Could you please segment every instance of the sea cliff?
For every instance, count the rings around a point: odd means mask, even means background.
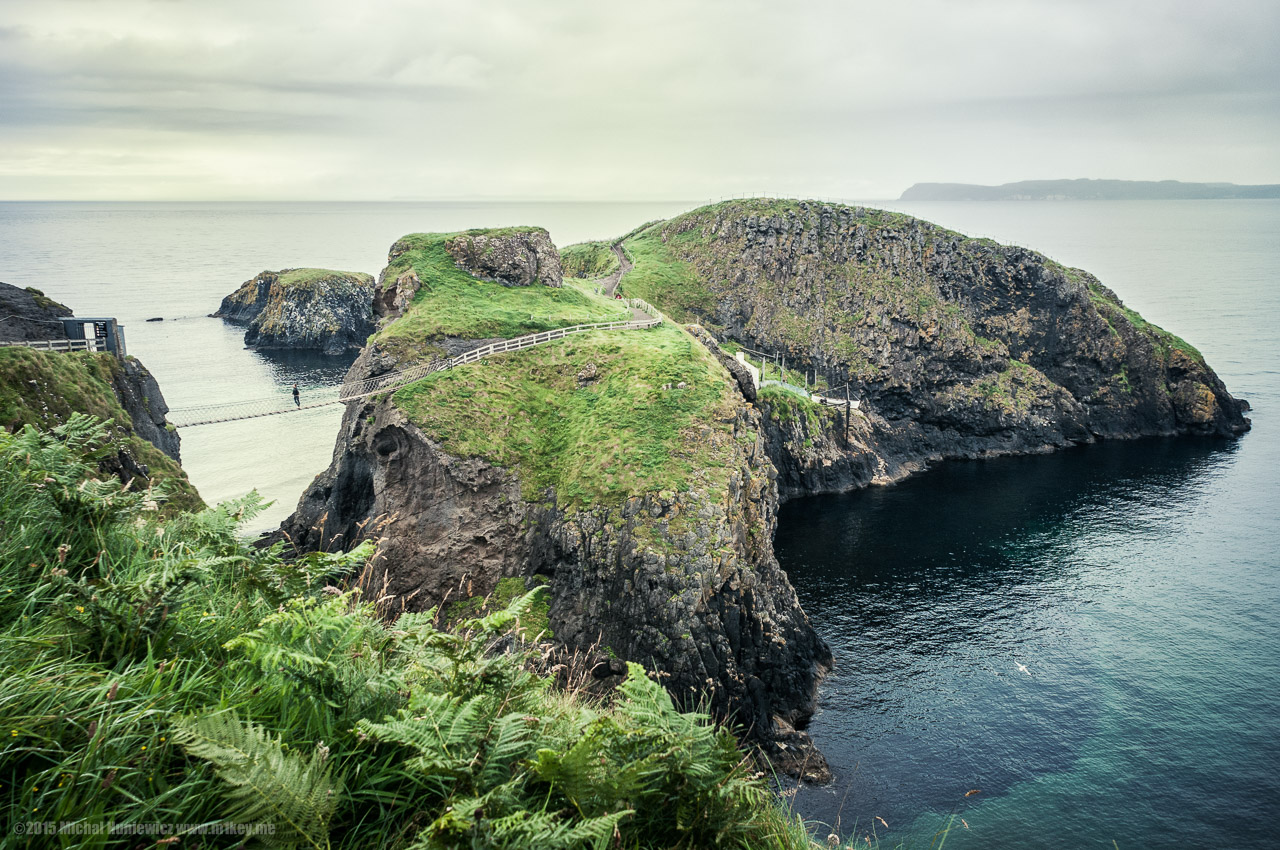
[[[166,419],[168,408],[157,381],[140,361],[131,356],[122,361],[108,353],[42,351],[20,346],[0,347],[0,426],[13,433],[28,424],[46,431],[64,424],[76,413],[112,420],[118,450],[101,460],[101,469],[135,488],[144,488],[155,482],[168,482],[174,507],[188,509],[202,504],[180,465],[180,439],[177,431]],[[0,284],[0,304],[12,311],[0,330],[0,342],[41,340],[62,337],[61,324],[50,321],[72,314],[71,309],[31,290]]]

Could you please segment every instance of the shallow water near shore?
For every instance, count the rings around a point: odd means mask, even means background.
[[[833,785],[798,792],[797,810],[862,837],[875,829],[889,847],[904,839],[921,848],[956,813],[947,846],[1038,847],[1275,846],[1265,828],[1280,803],[1280,716],[1274,696],[1280,683],[1280,446],[1272,413],[1280,399],[1279,201],[939,204],[882,203],[962,232],[1024,245],[1095,273],[1131,307],[1199,347],[1233,392],[1254,402],[1254,432],[1239,441],[1151,440],[1086,447],[1055,455],[945,464],[895,486],[794,501],[781,509],[778,553],[815,625],[833,646],[838,666],[824,685],[811,731],[836,771]],[[0,204],[0,281],[39,288],[85,315],[114,315],[126,325],[129,348],[156,374],[172,407],[280,396],[297,380],[305,395],[338,380],[352,358],[266,354],[243,349],[240,329],[206,317],[233,288],[263,269],[315,265],[377,274],[393,241],[407,232],[541,223],[559,244],[613,236],[696,204]],[[183,430],[183,463],[206,500],[219,502],[256,486],[277,503],[258,523],[269,528],[289,513],[307,483],[328,464],[341,411],[338,407]]]

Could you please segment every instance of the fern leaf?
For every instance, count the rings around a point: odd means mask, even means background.
[[[254,724],[239,722],[231,713],[207,715],[175,724],[173,738],[190,754],[213,763],[218,776],[228,785],[227,797],[231,805],[226,820],[241,823],[270,823],[276,828],[269,840],[283,846],[305,845],[320,850],[328,847],[329,824],[340,798],[341,781],[333,776],[319,751],[306,760],[300,753],[285,752],[282,743]]]

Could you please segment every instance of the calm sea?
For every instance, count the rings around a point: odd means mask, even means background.
[[[793,502],[782,509],[777,550],[816,626],[834,646],[838,667],[825,684],[812,730],[837,774],[832,786],[799,790],[796,808],[853,834],[927,847],[948,823],[947,847],[1276,847],[1273,822],[1280,809],[1280,481],[1280,447],[1270,414],[1280,399],[1279,201],[1181,202],[884,204],[966,233],[1021,244],[1093,272],[1147,318],[1196,343],[1234,392],[1253,401],[1255,431],[1238,442],[1155,440],[1083,448],[1051,456],[949,464],[892,487]],[[351,359],[244,351],[240,331],[208,317],[223,296],[262,269],[309,265],[378,273],[391,243],[406,232],[517,224],[546,225],[558,244],[613,236],[693,205],[675,204],[0,204],[0,281],[43,289],[84,315],[116,315],[127,327],[129,348],[155,372],[172,407],[284,395],[296,380],[305,394],[337,380]],[[206,500],[219,501],[255,487],[277,503],[258,525],[275,525],[329,459],[341,410],[331,409],[184,430],[183,463]]]

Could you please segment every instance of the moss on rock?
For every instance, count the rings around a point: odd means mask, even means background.
[[[45,431],[64,423],[73,412],[112,421],[124,447],[108,470],[138,488],[164,481],[172,491],[171,505],[174,509],[191,510],[203,507],[202,501],[180,466],[151,443],[139,436],[129,415],[121,404],[120,384],[123,378],[123,367],[113,355],[89,353],[54,353],[16,348],[0,348],[0,425],[13,432],[28,424]]]

